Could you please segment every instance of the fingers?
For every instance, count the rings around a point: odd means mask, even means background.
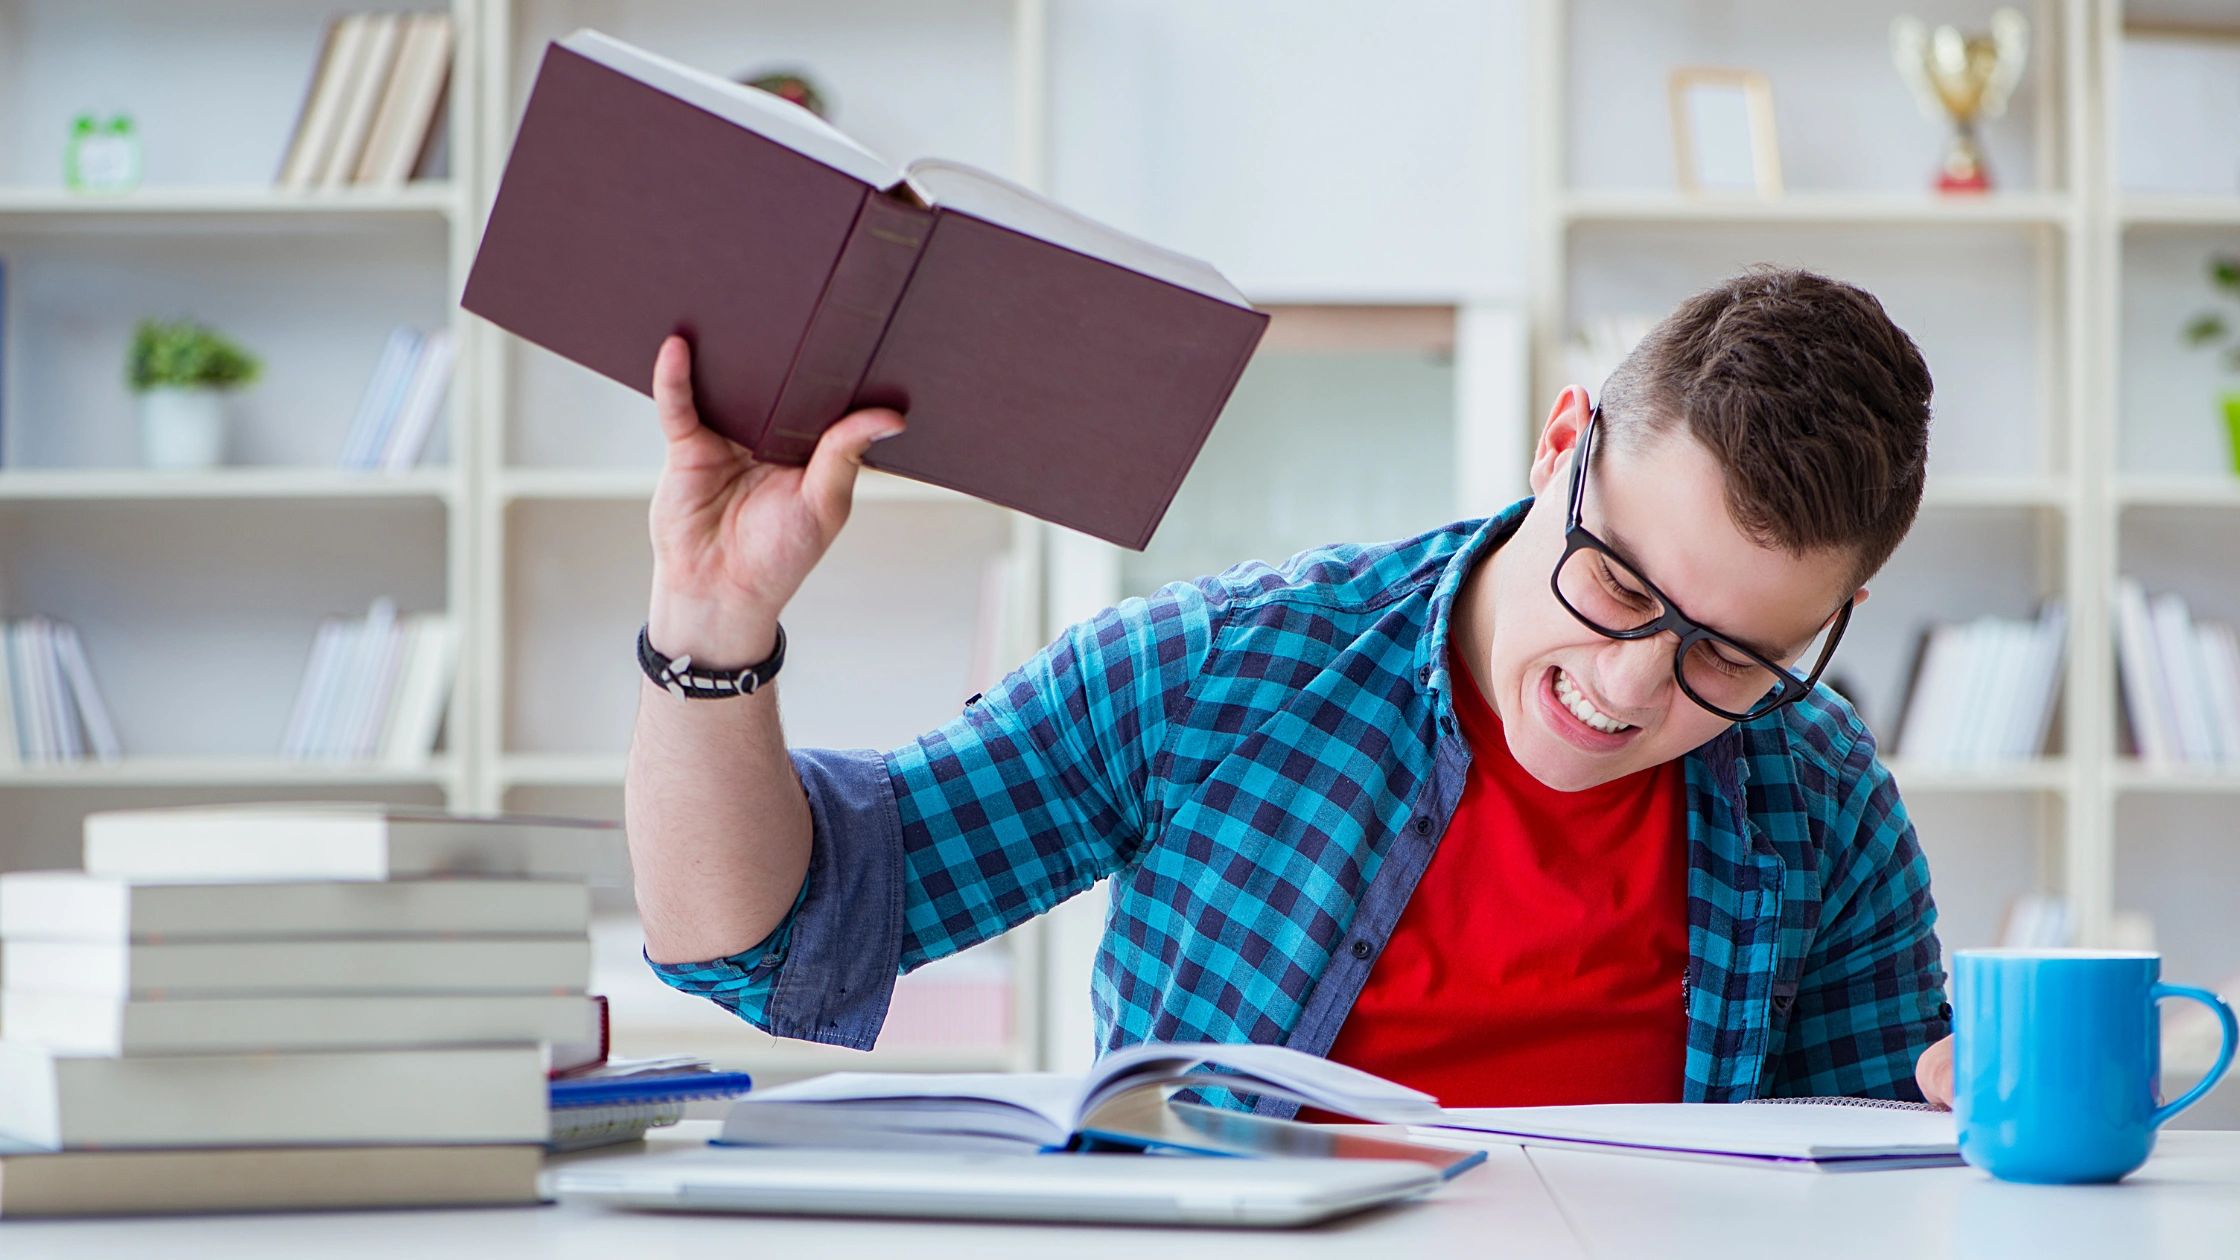
[[[845,518],[851,504],[853,487],[864,456],[873,442],[902,432],[906,426],[901,414],[888,408],[868,408],[850,414],[822,435],[804,473],[803,492],[828,527],[834,527]]]
[[[1924,1051],[1917,1063],[1916,1074],[1917,1085],[1927,1101],[1948,1108],[1952,1107],[1954,1078],[1953,1039],[1947,1036]]]
[[[689,346],[682,336],[672,335],[664,340],[658,352],[653,375],[653,394],[663,434],[671,442],[686,440],[701,429],[692,400]]]

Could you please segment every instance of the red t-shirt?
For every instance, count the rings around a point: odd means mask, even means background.
[[[1430,1093],[1450,1107],[1679,1101],[1687,1040],[1682,978],[1687,955],[1684,772],[1676,760],[1579,793],[1558,792],[1540,784],[1512,758],[1499,720],[1462,662],[1449,655],[1456,709],[1473,757],[1455,815],[1328,1056]]]

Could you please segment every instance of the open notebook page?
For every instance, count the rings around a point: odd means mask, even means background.
[[[1092,220],[998,176],[956,161],[924,158],[907,166],[907,184],[928,204],[949,208],[1249,310],[1250,302],[1209,264],[1152,244]]]
[[[1448,1109],[1434,1125],[1419,1127],[1426,1134],[1458,1130],[1512,1138],[1538,1138],[1649,1150],[1778,1159],[1821,1160],[1884,1156],[1953,1154],[1957,1149],[1955,1124],[1951,1113],[1868,1108],[1833,1104],[1803,1104],[1764,1107],[1727,1104],[1682,1103],[1678,1104],[1620,1104],[1510,1108]]]
[[[882,190],[895,186],[902,177],[895,167],[808,110],[778,96],[742,85],[614,40],[594,30],[580,29],[560,42],[562,46]]]
[[[790,1103],[816,1103],[879,1116],[897,1128],[949,1127],[945,1120],[966,1112],[1009,1108],[1041,1120],[1030,1140],[1048,1143],[1062,1142],[1073,1130],[1082,1083],[1078,1076],[1054,1073],[869,1073],[841,1072],[754,1092],[735,1106]],[[1026,1126],[999,1125],[1000,1130],[1028,1137]],[[931,1126],[911,1123],[912,1117],[944,1119]]]

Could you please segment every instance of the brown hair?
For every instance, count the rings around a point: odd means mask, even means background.
[[[1650,331],[1603,384],[1603,424],[1614,442],[1636,429],[1663,435],[1680,422],[1714,456],[1724,474],[1728,512],[1738,528],[1755,541],[1800,554],[1834,548],[1855,554],[1854,585],[1880,569],[1910,529],[1923,496],[1932,378],[1915,342],[1891,321],[1876,297],[1856,287],[1805,270],[1758,267],[1687,299]]]

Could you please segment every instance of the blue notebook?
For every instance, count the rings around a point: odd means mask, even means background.
[[[692,1070],[608,1077],[588,1076],[549,1081],[550,1106],[555,1110],[626,1103],[656,1103],[731,1098],[750,1092],[752,1085],[749,1073]]]

